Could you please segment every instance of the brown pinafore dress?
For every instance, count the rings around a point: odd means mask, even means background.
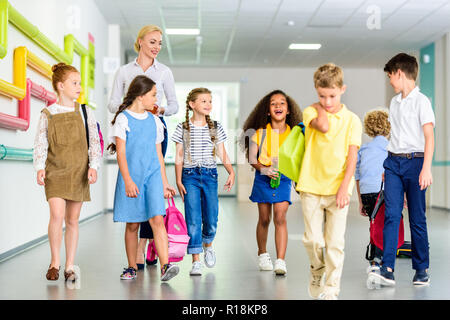
[[[90,201],[90,192],[88,178],[88,149],[87,145],[85,127],[79,110],[80,106],[76,102],[74,112],[69,112],[52,115],[46,108],[41,111],[46,114],[48,121],[48,152],[45,170],[45,190],[47,201],[52,197],[56,197],[73,201]]]

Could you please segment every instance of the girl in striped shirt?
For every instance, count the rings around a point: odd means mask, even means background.
[[[185,217],[190,238],[187,253],[193,255],[193,265],[189,275],[201,275],[202,264],[200,260],[200,253],[204,252],[205,265],[210,268],[214,267],[216,260],[215,252],[212,246],[216,233],[218,217],[218,177],[216,159],[216,155],[218,155],[229,175],[224,187],[225,190],[230,191],[235,181],[235,174],[225,149],[224,143],[227,139],[226,134],[221,124],[211,119],[209,115],[212,109],[212,102],[211,91],[205,88],[196,88],[189,93],[186,102],[186,120],[178,125],[171,139],[176,143],[176,154],[175,165],[177,186],[185,205]],[[192,110],[192,117],[189,116]]]

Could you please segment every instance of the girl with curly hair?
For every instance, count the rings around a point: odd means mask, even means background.
[[[258,204],[259,217],[257,225],[256,235],[258,247],[258,264],[261,271],[273,271],[278,275],[285,275],[287,271],[285,260],[288,236],[286,218],[286,214],[291,201],[291,180],[277,171],[278,152],[281,145],[289,134],[291,129],[302,121],[301,110],[295,101],[281,90],[274,90],[261,99],[250,114],[243,126],[243,133],[240,139],[240,144],[245,153],[250,165],[256,169],[252,193],[249,199]],[[269,254],[266,249],[268,230],[273,209],[275,232],[275,239],[277,258],[274,268]],[[280,179],[280,185],[275,188],[271,188],[271,179]]]
[[[374,138],[370,142],[363,144],[358,152],[358,156],[355,173],[355,178],[359,201],[359,211],[362,216],[367,216],[372,213],[376,203],[382,181],[382,175],[384,172],[383,164],[388,155],[387,146],[391,127],[388,118],[389,115],[387,110],[377,109],[366,113],[364,119],[364,131],[369,137]],[[378,248],[374,246],[375,251],[373,260],[369,260],[370,264],[367,270],[368,273],[378,270],[380,266],[382,255],[382,251]]]

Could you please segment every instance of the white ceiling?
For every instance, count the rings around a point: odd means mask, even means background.
[[[331,61],[343,66],[363,67],[372,66],[380,67],[392,56],[400,51],[413,52],[441,37],[450,30],[450,0],[94,0],[108,22],[121,25],[121,45],[131,51],[139,29],[146,24],[156,24],[163,28],[200,28],[202,43],[197,45],[196,36],[164,35],[163,40],[163,48],[158,56],[159,60],[172,66],[282,67],[312,67]],[[322,48],[317,51],[287,50],[291,42],[314,43],[322,43]],[[371,6],[380,12],[381,29],[368,30],[367,23],[371,15],[367,10]],[[295,21],[294,26],[289,26],[287,21]]]

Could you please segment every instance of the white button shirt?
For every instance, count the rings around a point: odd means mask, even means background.
[[[425,144],[425,139],[423,129],[423,124],[432,123],[435,127],[435,116],[430,101],[425,95],[420,92],[419,87],[415,87],[403,100],[401,93],[392,98],[390,106],[389,120],[391,125],[391,136],[387,150],[393,153],[401,153],[424,152]]]
[[[169,116],[177,113],[179,108],[176,96],[174,78],[170,68],[154,59],[154,63],[145,72],[137,62],[137,58],[135,61],[120,67],[116,74],[112,89],[110,100],[108,107],[111,113],[116,113],[119,107],[122,103],[123,99],[127,92],[130,84],[135,77],[139,75],[144,75],[150,78],[156,83],[157,93],[157,101],[156,103],[160,108],[163,96],[164,94],[167,101],[164,116]]]

